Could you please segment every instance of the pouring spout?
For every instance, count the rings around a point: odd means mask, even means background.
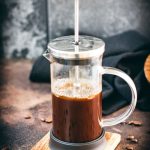
[[[49,49],[47,49],[43,54],[43,55],[47,60],[51,62],[51,59]]]

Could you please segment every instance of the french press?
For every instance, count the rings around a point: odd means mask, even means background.
[[[52,101],[53,126],[51,131],[50,140],[50,148],[53,150],[98,150],[102,149],[103,150],[106,145],[105,135],[105,127],[109,127],[120,123],[126,120],[132,113],[135,108],[137,100],[137,95],[136,88],[131,78],[121,70],[115,68],[102,66],[102,62],[103,54],[105,50],[105,44],[103,40],[94,37],[88,36],[79,36],[79,43],[76,45],[74,42],[74,36],[67,36],[53,39],[48,45],[48,50],[42,55],[50,61],[51,65],[51,79]],[[127,82],[131,90],[132,96],[131,103],[125,112],[116,117],[107,119],[102,119],[102,78],[103,74],[108,74],[115,75],[121,78]]]

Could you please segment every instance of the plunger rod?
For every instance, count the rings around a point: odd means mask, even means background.
[[[75,18],[74,22],[75,28],[74,26],[75,32],[75,44],[78,45],[79,39],[79,0],[75,0],[75,9],[74,18]]]
[[[79,0],[75,0],[75,11],[74,16],[75,18],[74,22],[75,28],[74,26],[75,32],[75,51],[76,53],[79,52]],[[75,86],[78,87],[79,85],[79,66],[75,66]]]

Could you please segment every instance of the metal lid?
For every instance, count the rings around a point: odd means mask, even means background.
[[[74,36],[65,36],[63,37],[57,38],[51,41],[48,45],[48,50],[52,56],[57,58],[64,59],[75,60],[82,59],[86,59],[94,57],[98,57],[102,55],[104,51],[105,45],[104,41],[103,41],[100,39],[94,37],[88,36],[80,36],[79,39],[79,44],[77,45],[75,45],[74,40]]]

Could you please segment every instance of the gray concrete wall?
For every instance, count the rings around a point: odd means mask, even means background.
[[[1,28],[2,28],[2,32],[3,48],[5,57],[8,58],[14,57],[15,58],[35,58],[41,55],[46,46],[47,42],[46,37],[47,39],[46,23],[47,25],[46,18],[46,0],[3,0],[5,1],[1,1],[1,9],[0,9],[2,12],[2,7],[5,7],[5,13],[2,14],[5,15],[5,19],[3,21]]]
[[[28,58],[30,59],[39,57],[45,49],[47,44],[47,37],[49,37],[49,40],[64,35],[73,34],[74,22],[74,0],[1,0],[0,3],[0,51],[0,55],[4,53],[5,57],[10,58],[14,57],[17,58]],[[106,1],[98,0],[80,0],[80,31],[85,34],[93,35],[99,37],[105,37],[114,35],[129,30],[136,30],[150,39],[150,0],[104,0]],[[48,9],[48,17],[47,14],[47,7]],[[67,29],[71,29],[71,31]]]
[[[105,37],[117,34],[129,30],[136,30],[150,38],[150,0],[95,0],[80,0],[80,31],[87,34],[94,35],[99,37],[103,36]],[[48,0],[49,2],[49,20],[50,38],[53,38],[64,35],[66,31],[67,28],[73,29],[73,22],[74,0]]]

